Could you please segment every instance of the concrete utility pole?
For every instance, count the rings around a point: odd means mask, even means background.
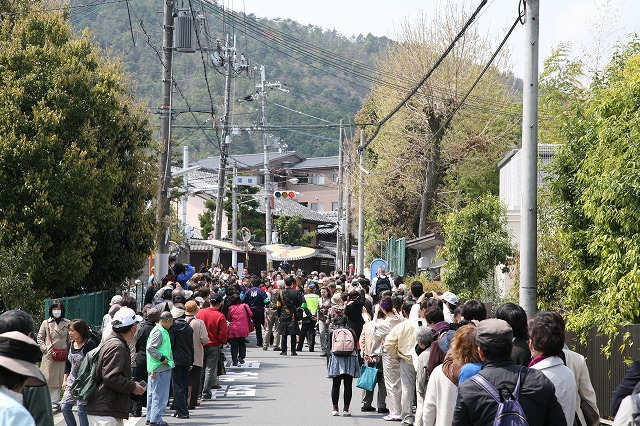
[[[238,242],[237,240],[238,228],[238,214],[237,191],[237,184],[236,180],[237,174],[237,166],[234,162],[233,172],[232,193],[232,242],[235,246]],[[237,252],[232,249],[232,266],[237,269]]]
[[[357,265],[356,270],[358,274],[364,274],[364,230],[365,226],[364,213],[364,190],[363,190],[365,179],[364,181],[365,174],[363,171],[365,163],[364,160],[364,147],[365,141],[364,128],[361,128],[360,135],[360,145],[358,150],[359,158],[359,177],[358,210],[358,248]]]
[[[165,0],[163,11],[163,27],[164,31],[163,40],[163,65],[162,76],[162,102],[160,116],[160,133],[162,144],[161,153],[159,157],[160,185],[156,217],[158,222],[157,249],[155,260],[155,272],[157,277],[163,278],[168,273],[169,245],[169,232],[170,210],[169,191],[171,179],[171,131],[172,109],[172,58],[173,52],[174,6],[174,0]]]
[[[346,199],[345,204],[345,217],[344,221],[345,225],[344,230],[344,254],[342,266],[343,266],[343,271],[347,269],[351,259],[351,234],[350,230],[351,226],[351,195],[350,180],[347,178],[343,179],[345,188],[345,195]],[[347,153],[348,159],[347,164],[351,165],[351,152]],[[343,174],[348,175],[348,173],[345,169]]]
[[[263,170],[264,180],[265,202],[265,240],[267,244],[272,244],[272,213],[271,204],[273,197],[273,193],[270,180],[269,161],[269,136],[266,131],[267,122],[266,109],[266,89],[276,89],[282,91],[288,92],[288,90],[282,88],[282,84],[278,81],[271,83],[266,81],[266,75],[265,66],[261,65],[260,68],[261,79],[259,84],[255,87],[260,90],[261,104],[261,110],[262,114],[261,119],[263,131]],[[267,269],[271,269],[272,263],[271,257],[267,252]]]
[[[343,164],[344,160],[343,143],[343,120],[340,121],[339,136],[339,159],[338,182],[338,198],[337,219],[338,225],[337,229],[336,250],[336,270],[341,270],[343,265],[342,262],[343,255],[342,224],[343,226],[342,220],[343,200],[344,196],[343,187],[343,171],[344,167]]]
[[[538,52],[539,30],[539,0],[528,0],[526,4],[525,41],[525,64],[523,98],[522,151],[522,171],[523,175],[522,184],[521,221],[520,266],[520,280],[519,303],[529,316],[537,311],[537,285],[536,281],[537,269],[537,148],[538,122]]]
[[[222,125],[221,149],[218,173],[218,188],[216,200],[215,221],[215,225],[214,238],[218,240],[222,237],[222,215],[224,207],[223,205],[224,201],[226,186],[226,171],[228,154],[231,138],[229,131],[230,100],[231,86],[231,80],[233,71],[233,56],[236,48],[229,48],[229,38],[227,34],[225,50],[226,62],[225,91],[224,113]]]
[[[183,175],[183,190],[184,192],[182,200],[182,224],[184,233],[186,238],[188,238],[187,231],[187,206],[189,195],[188,174]],[[189,147],[185,145],[183,148],[183,170],[189,169]]]

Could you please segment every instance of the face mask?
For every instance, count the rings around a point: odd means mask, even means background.
[[[60,318],[62,313],[61,310],[57,309],[53,309],[55,310],[52,310],[52,314],[54,318]]]

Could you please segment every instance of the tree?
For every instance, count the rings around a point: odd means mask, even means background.
[[[640,142],[640,97],[640,39],[636,38],[618,50],[602,75],[594,80],[585,101],[574,106],[572,115],[565,132],[566,142],[556,157],[553,170],[557,178],[551,183],[563,247],[562,253],[568,284],[564,306],[571,313],[568,326],[575,331],[584,333],[594,326],[611,337],[617,334],[618,326],[640,321],[640,309],[635,301],[640,300],[640,191]]]
[[[506,209],[497,196],[487,194],[475,202],[454,213],[449,214],[444,225],[445,237],[445,245],[441,253],[442,257],[446,259],[443,279],[447,287],[453,291],[469,298],[480,297],[493,294],[494,283],[492,279],[496,266],[507,263],[508,258],[514,254],[510,236],[506,228]]]
[[[264,234],[263,227],[263,215],[257,211],[259,204],[255,198],[246,196],[254,195],[259,191],[259,187],[239,186],[237,190],[240,199],[246,201],[239,201],[237,214],[238,222],[238,229],[245,227],[249,228],[254,235],[258,238]],[[214,226],[216,202],[215,198],[205,201],[205,209],[199,217],[202,238],[208,238],[208,234],[214,230]],[[231,226],[231,222],[233,211],[232,193],[227,191],[223,205],[223,209],[228,219],[229,226]],[[231,236],[231,229],[227,232]]]
[[[367,150],[367,168],[372,172],[367,178],[366,214],[378,223],[384,234],[392,235],[419,236],[439,230],[438,219],[476,199],[488,191],[498,193],[498,172],[495,165],[508,149],[513,148],[519,134],[519,107],[513,107],[513,79],[499,72],[499,68],[507,57],[504,51],[484,76],[464,106],[450,119],[451,114],[489,59],[492,40],[479,32],[477,26],[471,26],[454,49],[413,97],[382,128]],[[419,77],[425,75],[462,27],[470,14],[469,7],[447,4],[442,13],[432,16],[419,15],[401,26],[398,45],[392,45],[380,58],[379,80],[373,85],[371,95],[357,116],[356,122],[368,123],[377,122],[388,114],[417,82]],[[368,137],[373,132],[367,128]]]
[[[59,295],[112,287],[137,271],[152,249],[155,224],[154,210],[150,204],[155,194],[155,163],[152,156],[151,133],[144,109],[134,104],[126,86],[127,80],[117,64],[107,61],[97,47],[92,45],[87,34],[77,39],[72,38],[71,31],[61,14],[25,13],[3,20],[0,31],[0,151],[0,247],[11,250],[26,241],[29,246],[33,282],[46,293]]]
[[[295,245],[299,245],[304,246],[309,244],[315,235],[315,232],[311,232],[305,233],[302,224],[302,217],[299,215],[294,215],[289,218],[282,216],[278,217],[274,222],[274,229],[278,232],[280,244]]]

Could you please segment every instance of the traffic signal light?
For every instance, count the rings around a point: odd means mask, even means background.
[[[300,193],[295,191],[275,191],[273,195],[277,199],[279,198],[288,199],[286,198],[293,199],[301,194]]]

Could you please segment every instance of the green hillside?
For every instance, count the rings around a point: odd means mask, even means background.
[[[266,113],[268,125],[282,125],[288,128],[273,131],[273,137],[306,156],[337,155],[338,130],[334,128],[318,128],[313,126],[331,126],[342,119],[347,123],[351,121],[369,92],[376,55],[385,49],[392,40],[367,35],[349,39],[335,32],[312,26],[304,26],[290,20],[272,20],[223,12],[218,6],[193,0],[176,2],[179,7],[190,8],[205,16],[206,30],[201,39],[201,44],[208,47],[216,46],[215,40],[235,35],[238,55],[244,53],[249,61],[251,72],[233,79],[231,99],[238,99],[254,93],[260,80],[260,71],[254,68],[265,65],[267,82],[280,81],[289,92],[269,91]],[[85,7],[86,2],[72,0],[69,19],[77,32],[87,30],[111,58],[120,58],[138,100],[148,104],[150,111],[157,111],[160,101],[162,64],[160,60],[162,41],[162,2],[149,0],[118,2]],[[218,120],[223,114],[224,77],[209,61],[210,52],[181,53],[175,52],[173,70],[176,89],[173,100],[174,107],[209,109],[213,102]],[[210,113],[181,113],[174,122],[174,146],[190,145],[195,159],[219,154],[214,132],[211,128]],[[261,101],[234,102],[232,124],[249,127],[259,125]],[[249,153],[263,150],[261,132],[244,132],[233,136],[232,153]],[[198,123],[206,129],[194,127]],[[347,137],[353,132],[348,128]]]

